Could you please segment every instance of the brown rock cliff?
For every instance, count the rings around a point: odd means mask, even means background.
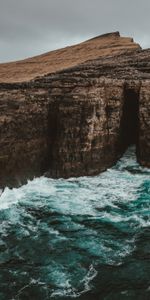
[[[118,32],[101,36],[78,45],[55,51],[30,59],[18,62],[0,65],[0,186],[20,184],[30,178],[44,174],[53,177],[64,177],[88,175],[94,175],[113,165],[131,143],[137,144],[137,156],[140,163],[145,166],[150,167],[150,50],[143,50],[129,38],[121,38]]]

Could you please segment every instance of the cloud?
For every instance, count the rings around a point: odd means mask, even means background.
[[[149,34],[150,22],[149,14],[150,8],[150,1],[146,0],[125,0],[41,0],[0,0],[0,61],[6,61],[24,58],[30,56],[79,42],[88,38],[108,32],[119,30],[122,35],[131,36],[144,47],[150,47],[150,38]]]

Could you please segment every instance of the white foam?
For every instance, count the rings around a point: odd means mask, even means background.
[[[107,206],[116,208],[116,203],[125,202],[125,203],[137,200],[137,191],[143,182],[145,180],[149,180],[149,173],[144,175],[138,174],[131,174],[126,169],[128,165],[139,167],[133,154],[133,149],[131,147],[115,167],[95,177],[89,177],[71,178],[67,180],[61,179],[57,180],[40,177],[28,182],[28,184],[16,189],[9,190],[7,187],[0,197],[0,209],[6,209],[18,203],[23,202],[21,203],[27,202],[32,204],[36,202],[38,206],[41,202],[41,207],[48,204],[53,210],[65,215],[81,215],[98,216],[98,208],[103,208]]]
[[[91,264],[87,273],[84,277],[80,282],[82,287],[81,290],[79,290],[71,285],[70,280],[68,279],[63,283],[61,283],[60,287],[51,293],[51,297],[64,297],[76,298],[86,293],[91,290],[91,286],[90,285],[93,280],[97,275],[97,272],[93,265]],[[60,288],[61,287],[63,288]]]
[[[21,189],[13,189],[5,188],[5,189],[2,194],[0,198],[0,210],[7,209],[13,205],[17,203],[21,200],[23,199],[24,195],[24,194]]]
[[[7,186],[1,195],[0,200],[0,210],[7,209],[11,207],[11,206],[23,201],[31,198],[33,203],[33,201],[36,201],[42,197],[42,198],[47,197],[54,194],[56,190],[53,184],[53,180],[44,177],[40,177],[28,182],[28,184],[21,186],[23,187],[10,189]]]

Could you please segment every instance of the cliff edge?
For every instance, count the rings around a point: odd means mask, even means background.
[[[108,34],[102,35],[77,45],[68,47],[61,49],[49,52],[38,56],[15,62],[0,64],[0,82],[8,82],[6,83],[15,82],[19,82],[28,81],[38,76],[42,76],[50,73],[54,73],[58,71],[66,69],[77,65],[83,63],[88,60],[92,60],[98,57],[110,56],[127,51],[131,51],[136,49],[140,49],[139,45],[133,42],[133,39],[124,37],[120,37],[119,32],[114,32]]]
[[[144,166],[150,167],[150,50],[142,50],[138,44],[134,43],[133,38],[120,37],[120,33],[116,32],[103,35],[74,46],[50,52],[39,56],[16,62],[0,64],[0,187],[21,185],[28,179],[45,174],[54,178],[88,175],[95,175],[113,165],[130,144],[136,144],[138,161]]]

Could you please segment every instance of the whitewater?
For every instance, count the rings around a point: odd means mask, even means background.
[[[0,300],[19,300],[76,299],[94,300],[133,299],[150,299],[150,191],[150,170],[139,166],[136,160],[135,147],[130,147],[116,165],[97,176],[65,179],[52,179],[44,177],[36,178],[20,188],[10,189],[6,187],[0,198]]]

